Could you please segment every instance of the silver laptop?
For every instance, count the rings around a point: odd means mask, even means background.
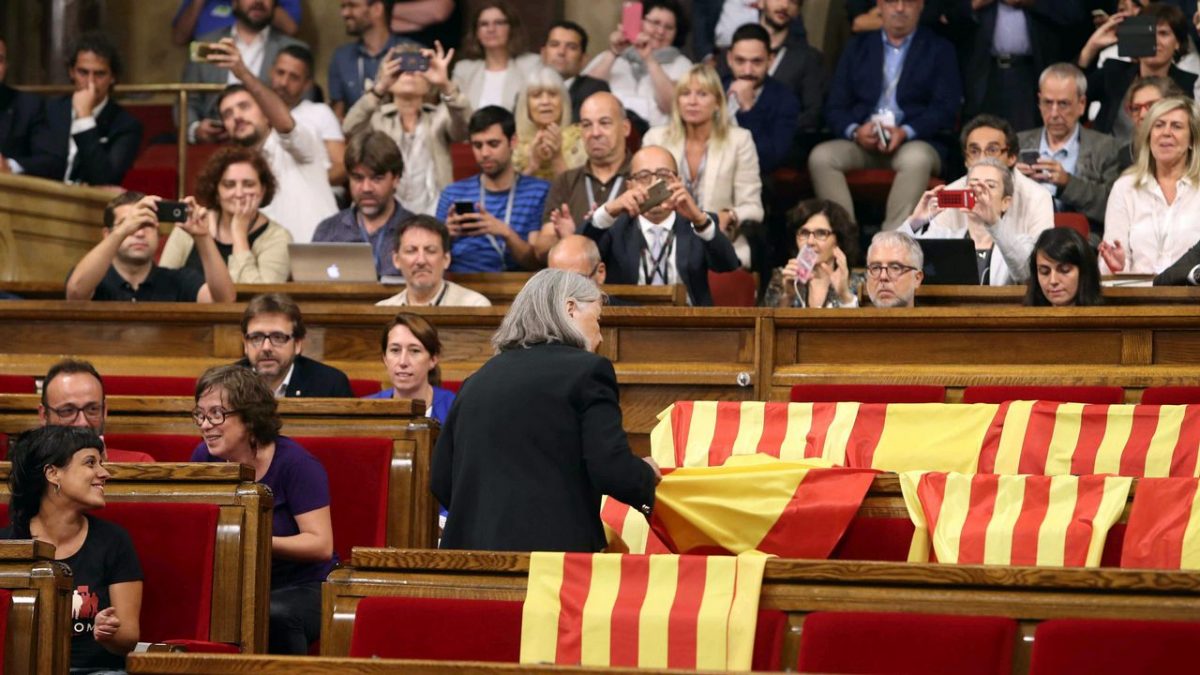
[[[289,243],[292,278],[295,282],[377,282],[374,256],[371,245],[364,242],[344,243],[321,242],[323,243]]]

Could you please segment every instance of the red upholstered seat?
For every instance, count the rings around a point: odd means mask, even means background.
[[[967,386],[963,394],[963,403],[1001,403],[1014,400],[1042,400],[1090,404],[1120,404],[1124,402],[1124,392],[1121,386]]]
[[[817,612],[807,615],[802,629],[797,670],[805,672],[876,674],[973,675],[1010,675],[1017,623],[1008,618],[910,613]]]
[[[7,625],[8,617],[11,607],[11,602],[12,598],[11,593],[8,589],[0,589],[0,664],[5,663],[6,652],[5,648],[7,640]]]
[[[715,306],[751,307],[756,305],[757,281],[753,274],[745,270],[737,270],[723,273],[708,271],[708,278],[710,289]]]
[[[844,402],[877,403],[941,403],[945,401],[945,387],[933,385],[858,384],[799,384],[792,387],[790,397],[791,402]]]
[[[847,184],[853,196],[857,199],[864,199],[882,204],[886,202],[887,196],[896,177],[896,173],[889,169],[859,169],[845,172]],[[931,189],[945,183],[939,177],[933,176],[928,180],[927,189]]]
[[[1186,386],[1158,386],[1156,387],[1147,387],[1143,392],[1141,403],[1151,405],[1179,405],[1200,404],[1200,387]]]
[[[163,462],[189,462],[193,451],[200,442],[199,432],[194,435],[155,434],[105,433],[105,445],[127,451],[137,451],[145,453],[153,457],[154,461]]]
[[[446,599],[403,597],[366,597],[358,603],[353,627],[349,655],[353,657],[366,657],[503,662],[519,662],[522,603],[517,601]]]
[[[33,376],[19,375],[0,375],[0,393],[23,394],[33,394],[37,392],[35,379]]]
[[[350,379],[350,385],[355,397],[362,398],[379,392],[384,388],[378,380],[366,379]]]
[[[1037,626],[1034,637],[1030,675],[1155,675],[1196,672],[1196,645],[1200,643],[1200,622],[1138,621],[1128,620],[1072,619],[1046,620]]]
[[[386,545],[386,535],[389,476],[393,446],[390,438],[326,438],[304,437],[294,439],[322,462],[329,478],[334,547],[342,561],[349,561],[352,546],[382,547]]]
[[[443,380],[439,386],[457,394],[463,385],[463,381],[457,380]]]
[[[143,463],[154,462],[155,458],[149,454],[144,452],[118,449],[105,447],[106,457],[108,462],[128,463]]]
[[[154,396],[194,396],[196,379],[187,377],[163,376],[136,376],[108,375],[104,378],[105,395]]]
[[[452,167],[452,176],[455,181],[464,179],[478,173],[478,167],[475,161],[473,151],[468,142],[456,142],[449,145]]]
[[[1078,233],[1086,240],[1090,237],[1090,225],[1088,219],[1085,214],[1074,212],[1056,212],[1054,215],[1054,226],[1073,229]]]
[[[832,559],[845,560],[863,560],[897,562],[907,562],[910,545],[915,529],[911,520],[905,517],[873,517],[855,516],[831,556]]]

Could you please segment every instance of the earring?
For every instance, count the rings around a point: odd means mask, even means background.
[[[56,495],[61,493],[61,485],[58,483],[53,483]]]

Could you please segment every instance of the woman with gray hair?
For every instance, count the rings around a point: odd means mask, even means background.
[[[517,144],[513,157],[513,165],[519,172],[551,181],[555,175],[583,165],[587,159],[579,124],[571,124],[570,96],[560,75],[550,67],[540,67],[531,72],[526,80],[525,87],[518,96],[515,112]]]
[[[600,518],[600,497],[606,494],[649,514],[654,502],[654,488],[661,475],[651,459],[639,460],[631,451],[623,429],[615,373],[609,360],[594,353],[601,341],[599,322],[604,296],[594,282],[573,272],[546,268],[533,276],[516,298],[492,341],[498,353],[464,383],[441,431],[432,464],[431,489],[449,513],[441,541],[442,548],[487,550],[596,552],[606,545]]]

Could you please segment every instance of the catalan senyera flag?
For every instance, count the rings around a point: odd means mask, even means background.
[[[641,512],[605,494],[601,502],[601,519],[607,542],[606,551],[612,553],[654,554],[672,552],[651,529],[649,523]]]
[[[520,663],[727,670],[748,671],[751,666],[760,592],[766,556],[757,553],[738,556],[698,556],[553,553],[535,552],[531,554],[527,596],[523,607]]]
[[[1120,567],[1150,569],[1200,569],[1200,480],[1193,478],[1145,478],[1138,481],[1125,534]]]
[[[908,560],[915,562],[930,561],[930,544],[938,562],[961,564],[1029,565],[1067,567],[1098,567],[1107,534],[1124,509],[1133,478],[1112,476],[1008,476],[989,474],[968,475],[936,472],[903,472],[899,478],[908,512],[916,528]]]
[[[870,470],[825,467],[823,463],[783,461],[764,455],[730,457],[723,466],[668,469],[658,487],[651,522],[652,529],[672,552],[689,554],[737,554],[753,550],[789,558],[828,558],[857,512],[877,472]]]
[[[1140,477],[1197,476],[1197,458],[1200,453],[1200,406],[1098,405],[1041,401],[1014,401],[1001,405],[980,454],[978,472],[983,473],[1064,475],[1109,474]]]

